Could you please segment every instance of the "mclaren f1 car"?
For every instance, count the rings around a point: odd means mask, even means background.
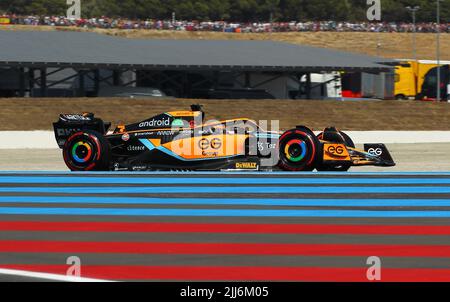
[[[363,150],[358,150],[349,136],[333,127],[326,128],[322,133],[316,134],[304,125],[283,133],[264,130],[255,121],[248,119],[239,119],[205,122],[205,114],[200,105],[193,105],[189,111],[166,112],[137,123],[128,125],[120,124],[111,132],[111,124],[95,117],[93,113],[75,114],[61,114],[58,121],[53,125],[57,143],[62,150],[64,160],[68,168],[73,171],[202,171],[243,170],[266,171],[276,170],[291,171],[347,171],[354,166],[373,166],[390,167],[396,165],[384,144],[365,144]]]

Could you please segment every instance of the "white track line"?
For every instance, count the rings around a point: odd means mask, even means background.
[[[356,144],[373,143],[398,144],[433,143],[450,143],[450,131],[349,131],[347,132]],[[3,144],[0,144],[0,149],[58,149],[54,133],[51,131],[0,131],[0,140]]]
[[[59,275],[55,274],[43,273],[34,272],[18,270],[4,269],[0,269],[0,275],[4,275],[20,277],[33,278],[42,279],[52,281],[75,282],[114,282],[114,281],[98,279],[87,278],[71,276]]]

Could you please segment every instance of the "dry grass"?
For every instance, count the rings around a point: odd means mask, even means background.
[[[257,120],[281,120],[281,129],[288,129],[300,124],[306,125],[316,130],[332,125],[344,130],[450,130],[450,104],[444,103],[427,103],[411,101],[404,102],[394,101],[364,102],[314,101],[285,100],[281,101],[265,100],[261,101],[235,100],[149,100],[114,99],[101,98],[97,99],[88,99],[0,99],[0,105],[2,109],[0,113],[0,131],[9,130],[49,130],[57,119],[60,113],[72,113],[93,112],[100,117],[115,124],[120,121],[127,123],[136,122],[166,111],[179,110],[186,110],[194,102],[204,104],[208,119],[223,119],[245,117]]]
[[[130,38],[151,39],[198,39],[221,40],[272,40],[334,49],[371,55],[377,55],[377,44],[380,43],[381,47],[379,51],[380,56],[391,58],[412,58],[412,35],[407,33],[362,33],[358,32],[352,33],[319,32],[289,33],[275,33],[271,34],[265,33],[238,34],[209,32],[187,32],[144,30],[124,30],[110,29],[112,30],[99,29],[61,28],[38,26],[0,26],[0,30],[39,30],[43,31],[50,30],[94,31],[99,33]],[[421,34],[417,34],[418,58],[423,59],[435,59],[436,47],[436,36],[433,34]],[[442,59],[446,60],[450,60],[450,52],[445,50],[450,49],[450,34],[442,34],[441,42],[442,52]]]

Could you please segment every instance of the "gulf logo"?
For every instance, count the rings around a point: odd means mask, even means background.
[[[130,137],[131,136],[127,133],[126,133],[122,135],[122,140],[126,142],[129,141]]]

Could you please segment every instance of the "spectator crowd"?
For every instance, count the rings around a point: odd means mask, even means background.
[[[413,23],[377,22],[379,23],[367,22],[338,22],[334,21],[284,22],[264,22],[244,23],[220,21],[211,22],[189,21],[163,20],[130,20],[118,18],[108,18],[106,17],[76,20],[64,17],[52,16],[41,17],[39,16],[0,16],[0,23],[4,24],[21,25],[46,26],[72,26],[88,28],[119,29],[136,29],[159,30],[234,32],[235,33],[282,32],[310,32],[321,31],[344,32],[413,32]],[[416,28],[417,32],[428,33],[436,32],[437,27],[436,23],[417,23]],[[440,28],[442,32],[450,33],[450,23],[443,23]]]

